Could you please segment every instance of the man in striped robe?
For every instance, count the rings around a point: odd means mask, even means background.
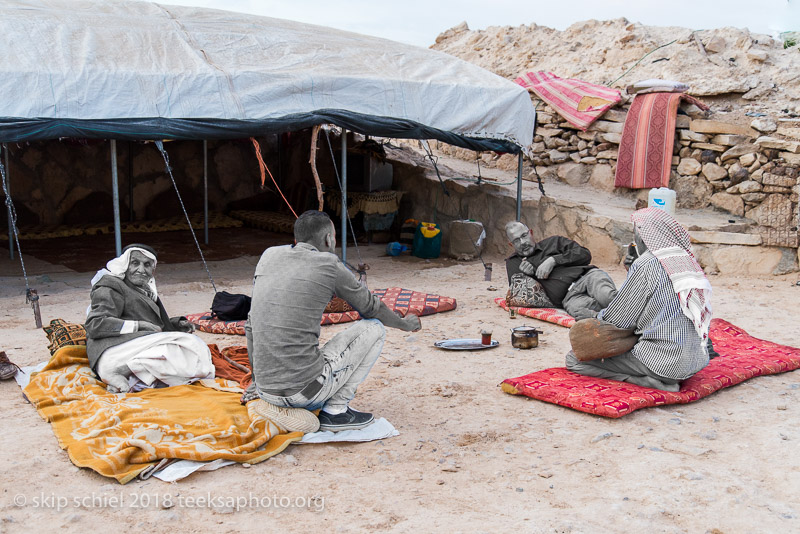
[[[619,328],[630,330],[640,338],[630,351],[609,358],[587,361],[579,361],[571,350],[567,355],[566,367],[579,374],[628,382],[651,388],[670,391],[679,391],[681,381],[692,376],[708,364],[709,356],[707,344],[711,313],[711,286],[692,252],[688,232],[667,212],[658,208],[646,208],[632,214],[636,246],[639,256],[632,264],[625,282],[609,305],[596,317]]]

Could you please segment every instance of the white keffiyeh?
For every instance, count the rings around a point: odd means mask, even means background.
[[[707,338],[712,315],[711,306],[711,285],[702,268],[696,260],[693,253],[688,232],[665,210],[651,207],[636,211],[632,216],[635,227],[648,249],[654,254],[666,271],[679,298],[682,311],[692,322],[698,334],[704,342]]]

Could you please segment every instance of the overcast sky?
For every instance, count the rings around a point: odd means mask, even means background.
[[[281,18],[316,24],[390,39],[425,47],[433,44],[438,34],[466,20],[472,30],[495,26],[516,26],[534,23],[562,30],[573,23],[590,19],[607,20],[621,17],[647,25],[678,26],[694,29],[710,29],[728,26],[746,27],[751,31],[775,36],[779,31],[800,30],[800,0],[573,0],[559,2],[532,0],[362,0],[158,0],[163,4],[200,6]]]

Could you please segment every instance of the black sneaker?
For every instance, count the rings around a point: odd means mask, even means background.
[[[374,421],[374,416],[370,413],[360,412],[348,407],[346,412],[334,415],[327,413],[324,411],[320,411],[318,416],[320,424],[319,431],[328,431],[335,432],[347,430],[357,430],[366,427]]]

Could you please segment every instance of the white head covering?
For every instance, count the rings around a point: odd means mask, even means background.
[[[157,259],[154,254],[147,250],[136,246],[125,249],[120,256],[108,261],[105,268],[98,271],[91,280],[92,287],[105,275],[110,275],[120,279],[124,279],[126,273],[130,262],[130,256],[133,251],[139,251],[154,262],[154,268],[157,264]],[[158,297],[156,285],[154,277],[151,277],[147,284],[149,289],[149,295],[155,302]]]
[[[702,268],[696,260],[692,250],[689,233],[670,215],[662,209],[652,207],[636,211],[632,216],[635,227],[648,249],[653,253],[664,268],[672,281],[674,290],[679,298],[682,311],[692,322],[698,334],[704,342],[707,338],[712,315],[711,304],[711,286]]]

